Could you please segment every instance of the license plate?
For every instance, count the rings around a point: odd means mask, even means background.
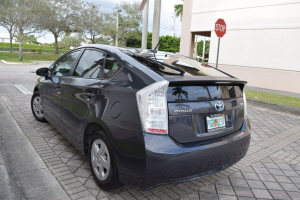
[[[225,117],[223,113],[222,115],[218,116],[213,116],[215,117],[208,116],[206,117],[207,123],[207,127],[208,131],[209,131],[217,129],[225,128]]]

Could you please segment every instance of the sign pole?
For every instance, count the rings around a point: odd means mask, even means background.
[[[218,68],[218,62],[219,54],[220,40],[220,36],[218,39],[218,44],[217,57],[216,64],[216,68]]]
[[[226,32],[226,24],[224,20],[225,19],[218,19],[215,24],[215,32],[218,38],[218,48],[217,53],[216,68],[218,68],[219,50],[220,46],[220,38],[224,36]]]

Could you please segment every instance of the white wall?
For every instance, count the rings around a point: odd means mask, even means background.
[[[191,32],[206,31],[213,31],[215,22],[219,18],[223,18],[227,25],[227,34],[221,39],[220,50],[219,64],[223,64],[244,66],[279,69],[300,71],[300,0],[256,0],[194,0],[193,5],[193,11],[191,25]],[[209,63],[216,63],[217,42],[217,38],[214,32],[211,33],[211,42]]]

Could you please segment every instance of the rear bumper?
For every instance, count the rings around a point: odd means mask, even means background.
[[[220,171],[236,163],[245,156],[249,146],[250,140],[250,125],[248,120],[244,122],[241,130],[235,133],[219,138],[205,142],[189,144],[178,144],[167,135],[157,135],[144,133],[146,152],[146,172],[144,181],[140,189],[151,189],[151,188],[159,185],[183,181],[193,179]]]

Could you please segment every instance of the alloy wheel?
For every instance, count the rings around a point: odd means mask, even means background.
[[[41,98],[40,96],[36,96],[33,100],[33,110],[36,116],[40,118],[43,118],[44,114],[43,116],[43,109],[41,103]]]
[[[98,139],[97,139],[93,142],[91,150],[91,161],[93,170],[98,179],[102,181],[106,180],[109,174],[110,169],[111,165],[110,158],[107,146],[106,145],[102,140]]]

